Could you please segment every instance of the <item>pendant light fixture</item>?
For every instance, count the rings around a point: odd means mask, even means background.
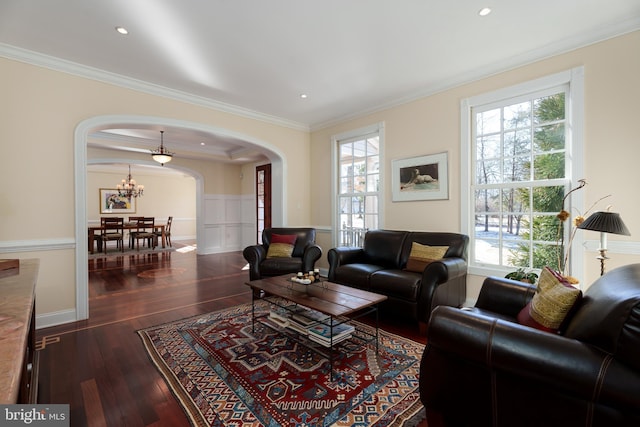
[[[164,131],[160,131],[161,135],[161,145],[155,150],[151,150],[153,160],[159,163],[163,166],[166,162],[167,163],[171,161],[174,153],[172,153],[165,149],[163,143],[163,135]]]
[[[117,184],[118,195],[121,197],[125,197],[129,199],[132,197],[137,198],[143,195],[144,186],[136,183],[136,181],[132,177],[130,164],[129,166],[129,172],[127,178],[122,180],[121,184]]]

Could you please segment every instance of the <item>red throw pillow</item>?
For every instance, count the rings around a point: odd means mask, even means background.
[[[282,243],[294,245],[297,239],[297,235],[290,235],[272,234],[271,237],[271,243]]]

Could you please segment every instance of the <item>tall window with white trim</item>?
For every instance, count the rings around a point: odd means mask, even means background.
[[[568,232],[559,222],[557,215],[563,207],[563,197],[580,177],[575,175],[580,168],[574,164],[580,150],[570,130],[577,116],[570,114],[572,86],[569,81],[552,86],[546,81],[539,86],[526,85],[509,93],[504,92],[470,101],[465,106],[470,127],[467,156],[470,186],[466,193],[467,203],[463,204],[463,215],[471,242],[470,267],[494,269],[519,267],[528,268],[541,268],[545,266],[558,266],[564,262],[564,250],[558,233]]]
[[[337,197],[336,202],[337,238],[339,246],[362,246],[365,232],[370,229],[377,229],[379,225],[380,175],[380,136],[378,128],[376,130],[355,136],[333,139],[337,145]]]

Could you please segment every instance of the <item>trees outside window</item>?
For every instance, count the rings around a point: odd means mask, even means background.
[[[509,91],[511,96],[505,96],[505,92],[466,101],[463,105],[463,122],[468,117],[470,126],[466,133],[468,137],[465,162],[468,166],[469,191],[463,191],[466,201],[463,205],[463,230],[471,237],[470,266],[493,269],[521,267],[538,269],[547,266],[559,268],[564,252],[560,237],[567,232],[556,216],[562,208],[563,197],[580,177],[573,176],[580,168],[575,166],[575,160],[580,157],[575,135],[568,131],[579,116],[571,113],[572,87],[570,79],[552,86],[546,81],[544,87],[536,87],[535,83],[518,90]]]

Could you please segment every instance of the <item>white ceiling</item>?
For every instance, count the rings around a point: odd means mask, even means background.
[[[259,0],[1,0],[0,5],[0,56],[24,59],[44,55],[50,61],[85,66],[88,75],[100,72],[105,80],[126,81],[172,96],[209,102],[213,106],[294,127],[313,130],[335,122],[434,93],[479,78],[640,28],[640,0]],[[165,144],[180,155],[183,143],[191,145],[184,155],[255,159],[245,151],[248,145],[229,136],[218,140],[210,135],[160,128],[124,130],[114,139],[105,134],[94,135],[93,144],[138,146],[146,149],[159,145],[159,129],[166,129]],[[130,33],[126,37],[115,32],[115,26],[124,26]],[[481,18],[477,12],[488,5],[493,13]]]

